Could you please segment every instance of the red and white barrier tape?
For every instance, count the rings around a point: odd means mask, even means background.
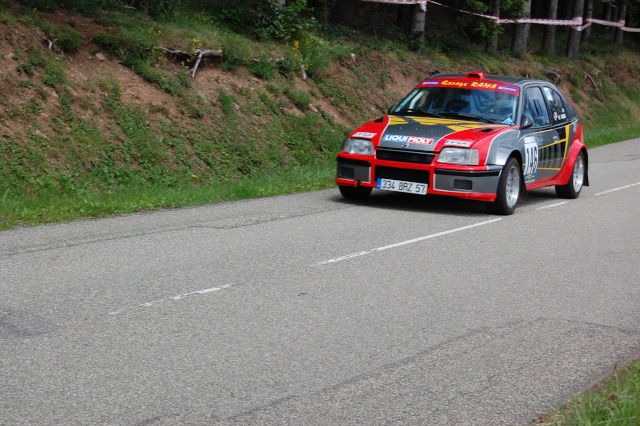
[[[569,26],[573,27],[576,31],[581,31],[593,24],[615,27],[623,31],[630,32],[640,32],[640,28],[625,27],[625,20],[617,21],[609,21],[597,19],[586,19],[583,25],[582,17],[575,17],[570,20],[558,20],[530,18],[512,19],[504,19],[496,16],[488,15],[452,8],[449,6],[433,0],[360,0],[362,1],[383,3],[396,4],[419,4],[422,10],[426,12],[426,7],[427,3],[432,3],[439,6],[453,9],[459,12],[465,13],[491,20],[498,24],[512,24],[525,23],[546,25]]]
[[[427,1],[429,0],[362,0],[360,1],[376,2],[381,3],[402,4],[419,4],[422,11],[426,11],[427,7]]]

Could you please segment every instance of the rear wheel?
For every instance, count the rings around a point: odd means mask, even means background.
[[[580,152],[575,162],[569,182],[565,185],[560,185],[555,187],[556,193],[560,198],[574,199],[578,197],[581,191],[584,182],[585,172],[585,161],[583,152]]]
[[[364,199],[368,197],[372,191],[372,187],[354,186],[347,186],[339,185],[339,189],[343,197],[350,199]]]
[[[521,174],[519,162],[512,156],[504,166],[499,179],[495,202],[487,203],[488,210],[494,214],[509,215],[515,211],[519,198],[521,186]]]

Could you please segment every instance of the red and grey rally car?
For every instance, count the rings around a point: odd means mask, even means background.
[[[374,188],[422,195],[435,194],[485,201],[490,212],[506,215],[513,214],[522,192],[554,185],[557,195],[564,198],[577,198],[583,186],[588,186],[588,154],[583,138],[583,128],[574,110],[554,85],[546,81],[524,78],[488,75],[478,72],[465,74],[438,74],[425,79],[401,101],[389,109],[388,114],[365,124],[353,131],[343,142],[337,161],[337,185],[345,198],[365,198]]]

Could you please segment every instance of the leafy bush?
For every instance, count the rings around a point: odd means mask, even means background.
[[[228,71],[232,71],[242,66],[247,65],[248,61],[247,62],[246,50],[236,43],[230,42],[229,44],[222,46],[223,55],[220,64],[223,70]]]
[[[43,83],[48,86],[55,88],[57,88],[66,82],[65,69],[61,63],[54,61],[50,61],[45,68],[45,75],[43,78]]]
[[[252,63],[249,68],[252,73],[258,77],[267,80],[271,79],[275,76],[277,67],[275,63],[265,58],[260,58]]]
[[[292,89],[294,88],[286,88],[284,92],[289,99],[300,109],[304,111],[308,110],[311,102],[311,98],[309,94],[303,91]]]
[[[278,7],[276,0],[269,0],[261,3],[259,11],[258,18],[254,24],[256,34],[259,39],[265,40],[269,39],[284,40],[292,40],[299,37],[302,33],[312,30],[316,25],[314,19],[304,16],[311,11],[304,0],[289,0],[284,7]]]
[[[111,35],[102,33],[98,33],[93,40],[99,47],[105,50],[111,55],[119,57],[126,66],[130,66],[135,63],[141,60],[148,60],[153,59],[153,55],[155,46],[155,40],[148,38],[128,36],[123,34],[119,34]]]
[[[175,77],[168,73],[152,66],[149,60],[136,60],[130,62],[129,65],[133,71],[143,77],[144,79],[170,94],[175,95],[179,95],[183,94],[190,84],[190,80],[186,78]]]
[[[66,53],[71,53],[79,48],[82,40],[82,35],[78,32],[70,28],[64,27],[58,27],[56,30],[56,42],[62,51]]]

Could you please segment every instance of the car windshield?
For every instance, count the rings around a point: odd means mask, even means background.
[[[437,87],[416,88],[394,108],[390,112],[397,115],[420,115],[444,118],[456,118],[494,123],[513,124],[516,120],[517,95],[498,91],[461,88]]]

